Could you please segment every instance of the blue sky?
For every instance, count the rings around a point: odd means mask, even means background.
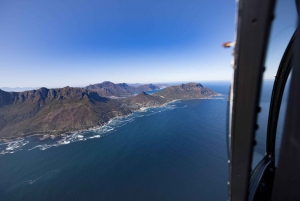
[[[138,0],[111,0],[99,1],[77,0],[18,0],[0,0],[0,87],[43,87],[84,86],[105,81],[135,83],[222,80],[229,80],[232,76],[232,70],[230,66],[232,49],[222,49],[221,44],[234,39],[235,25],[235,0],[229,0]],[[271,37],[274,42],[273,46],[285,46],[295,26],[295,10],[293,6],[294,1],[289,0],[289,4],[281,6],[279,12],[288,17],[278,18],[276,30]],[[271,66],[275,65],[282,51],[268,52],[267,64]],[[271,67],[266,73],[265,78],[273,78],[274,71]]]

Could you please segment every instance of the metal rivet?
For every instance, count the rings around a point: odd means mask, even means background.
[[[257,113],[261,112],[261,108],[260,105],[257,109]]]
[[[275,15],[274,14],[271,16],[271,20],[274,20],[275,19]]]

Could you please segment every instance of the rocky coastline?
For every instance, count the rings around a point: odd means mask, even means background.
[[[49,89],[45,88],[24,92],[7,92],[0,90],[0,140],[7,141],[32,136],[37,136],[40,140],[53,139],[77,132],[99,128],[105,126],[114,119],[124,117],[130,115],[134,112],[143,111],[149,108],[163,107],[170,103],[180,100],[201,99],[210,99],[215,96],[219,96],[219,94],[196,83],[189,83],[184,85],[168,87],[153,95],[142,92],[138,95],[120,99],[112,99],[108,97],[103,97],[94,91],[90,91],[86,89],[67,87],[59,89]],[[9,123],[7,119],[13,119]],[[10,132],[15,134],[6,134]],[[172,93],[175,89],[176,93]]]

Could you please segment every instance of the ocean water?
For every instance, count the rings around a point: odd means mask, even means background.
[[[202,83],[206,86],[225,95],[214,99],[209,99],[178,101],[161,108],[148,109],[143,112],[138,112],[126,117],[112,120],[107,126],[97,129],[70,134],[63,139],[48,139],[41,141],[36,137],[21,139],[8,143],[0,142],[0,200],[152,200],[227,200],[227,194],[228,167],[227,160],[226,130],[226,118],[227,96],[230,82],[219,82],[217,83]]]

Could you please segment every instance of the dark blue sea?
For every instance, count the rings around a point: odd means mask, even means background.
[[[36,137],[32,137],[16,140],[10,143],[0,142],[0,200],[117,200],[192,200],[215,201],[227,199],[227,187],[228,173],[226,135],[226,118],[227,96],[230,82],[202,83],[208,87],[225,95],[212,99],[178,101],[170,104],[165,107],[148,109],[143,112],[137,112],[127,117],[112,120],[107,126],[93,130],[77,132],[69,135],[62,139],[53,139],[40,140]],[[259,144],[257,152],[259,156],[264,153]]]

